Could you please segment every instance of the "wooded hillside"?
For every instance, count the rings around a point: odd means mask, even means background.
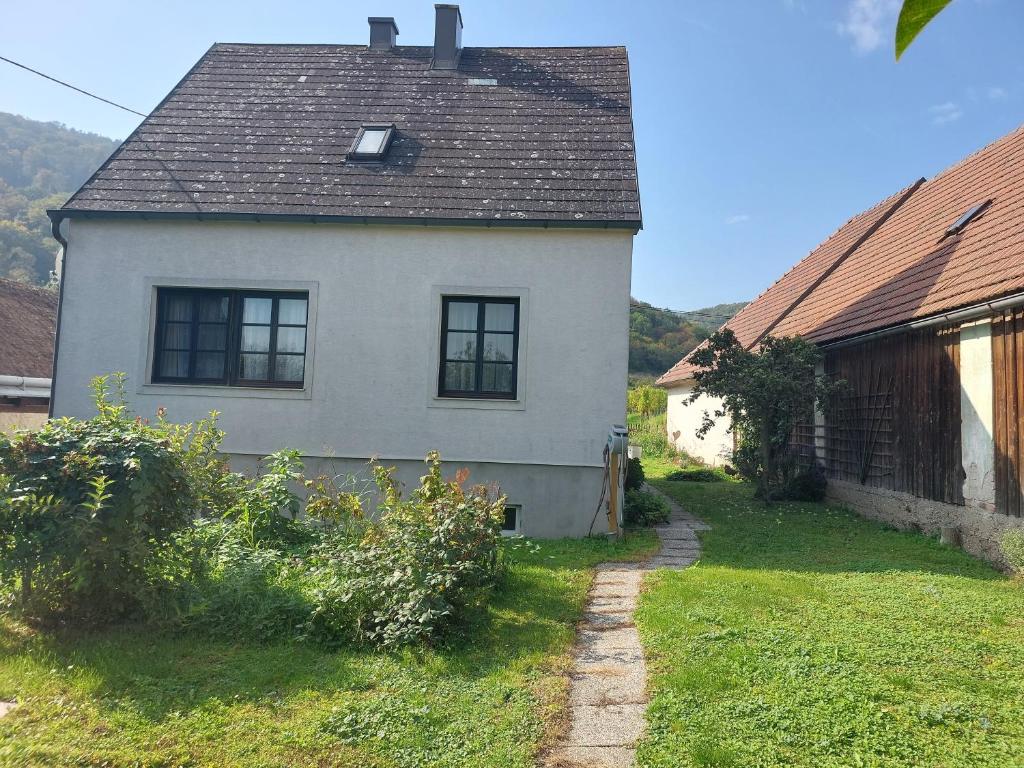
[[[678,313],[657,308],[636,299],[631,299],[630,322],[629,372],[632,377],[645,378],[660,376],[743,307],[746,303],[723,304],[682,313]]]
[[[46,284],[59,246],[51,235],[46,209],[60,206],[117,147],[118,141],[68,128],[59,123],[46,123],[0,112],[0,277],[38,284]]]

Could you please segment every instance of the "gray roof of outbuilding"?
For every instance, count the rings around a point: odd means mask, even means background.
[[[370,51],[364,46],[216,44],[56,215],[251,216],[426,222],[640,227],[641,218],[633,138],[627,53],[623,47],[547,48],[464,48],[456,71],[430,70],[431,47],[397,47],[387,51]],[[345,157],[361,124],[394,122],[397,134],[383,162],[351,162]],[[494,79],[497,85],[472,83]]]

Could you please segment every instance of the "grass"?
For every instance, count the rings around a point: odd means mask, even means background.
[[[958,550],[948,549],[923,536],[898,532],[824,504],[777,504],[768,509],[753,500],[751,486],[741,483],[696,483],[659,481],[672,467],[665,461],[644,462],[648,479],[714,528],[702,536],[703,556],[698,564],[682,572],[660,571],[650,577],[636,619],[652,661],[650,727],[638,751],[640,766],[779,766],[943,766],[1024,766],[1024,587]]]
[[[515,561],[484,616],[445,647],[393,654],[347,649],[331,651],[300,643],[264,645],[229,643],[122,628],[84,636],[50,636],[34,633],[10,620],[0,620],[0,700],[16,699],[20,705],[0,721],[0,766],[362,766],[529,766],[539,746],[557,730],[567,688],[565,677],[574,630],[597,561],[638,558],[657,546],[651,533],[637,533],[618,546],[601,540],[539,542],[537,546],[515,545]]]

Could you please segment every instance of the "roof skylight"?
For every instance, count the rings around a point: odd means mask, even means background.
[[[359,131],[348,154],[349,159],[360,160],[381,160],[387,152],[395,131],[395,126],[391,124],[364,124]]]
[[[992,202],[990,198],[971,207],[964,213],[949,227],[945,230],[944,237],[952,236],[960,232]]]

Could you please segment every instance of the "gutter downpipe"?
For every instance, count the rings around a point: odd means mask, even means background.
[[[1000,299],[972,305],[962,309],[900,324],[892,327],[855,336],[834,342],[818,345],[823,349],[836,349],[897,334],[909,330],[915,330],[949,323],[962,322],[976,319],[998,311],[1018,305],[1024,304],[1024,292],[1019,292]]]
[[[57,371],[63,304],[68,265],[68,240],[61,234],[60,226],[64,218],[59,211],[52,212],[48,210],[47,214],[51,220],[51,233],[61,246],[62,250],[61,259],[61,271],[58,292],[58,303],[55,333],[53,357],[51,369],[51,378],[50,395],[48,403],[48,418],[52,418],[54,413],[54,393],[57,380]]]

